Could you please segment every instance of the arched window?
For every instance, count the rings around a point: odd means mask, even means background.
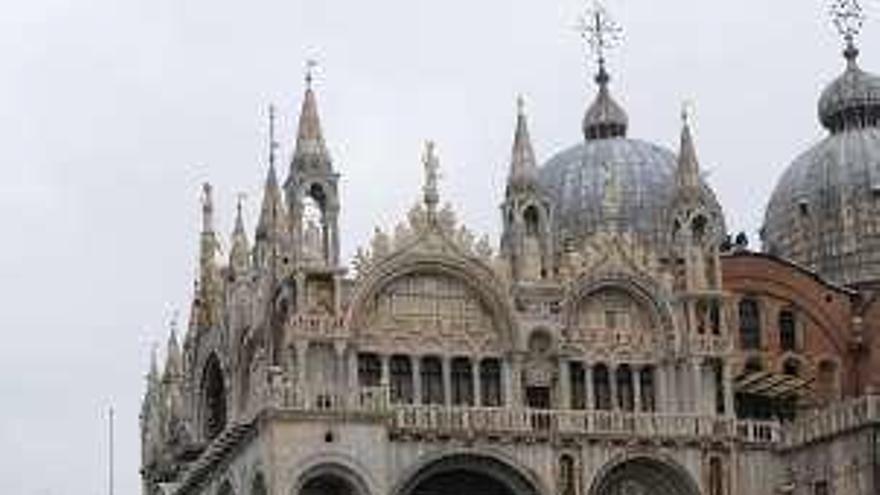
[[[783,374],[790,376],[796,377],[800,375],[800,364],[798,360],[793,358],[789,358],[784,361],[782,370]]]
[[[797,348],[796,319],[793,311],[789,310],[782,310],[779,314],[779,336],[780,346],[782,351],[795,351]]]
[[[618,407],[622,410],[627,411],[634,411],[633,377],[631,369],[628,365],[624,364],[617,368],[616,375],[618,397],[617,400]]]
[[[227,416],[227,399],[223,373],[216,355],[212,354],[207,360],[203,377],[203,399],[204,403],[203,430],[204,436],[207,440],[211,440],[221,433],[226,426]]]
[[[701,244],[705,239],[707,228],[707,220],[705,216],[699,215],[692,220],[691,225],[691,229],[692,237],[693,241],[697,244]]]
[[[452,390],[452,403],[455,405],[473,405],[473,371],[470,359],[463,357],[453,358],[451,366]]]
[[[540,232],[540,215],[538,209],[534,206],[528,206],[523,213],[523,217],[526,231],[526,235],[531,237],[538,236]]]
[[[758,302],[753,299],[743,299],[739,305],[740,341],[742,349],[747,350],[755,350],[761,348],[761,325],[760,310]]]
[[[709,495],[724,495],[724,477],[722,460],[718,457],[711,457],[709,465]]]
[[[583,363],[579,362],[571,362],[569,363],[571,408],[577,410],[581,410],[586,409],[585,370]]]
[[[558,493],[561,495],[577,495],[578,491],[577,476],[574,459],[569,454],[564,454],[559,459],[559,488]]]
[[[268,491],[266,485],[265,480],[262,473],[258,473],[253,481],[250,495],[267,495]]]
[[[390,391],[392,403],[401,404],[408,404],[412,403],[413,393],[413,385],[412,366],[409,357],[398,355],[392,357],[390,361]]]
[[[217,492],[217,495],[234,495],[234,492],[231,485],[229,481],[225,481],[220,487]]]
[[[600,410],[610,410],[612,407],[610,387],[609,374],[607,366],[603,364],[597,364],[593,370],[593,384],[595,405],[595,409]]]
[[[654,376],[655,371],[653,366],[647,366],[639,372],[640,385],[641,403],[643,411],[652,412],[656,410],[656,401],[655,388],[654,384],[655,380]]]
[[[374,354],[360,354],[358,357],[358,381],[361,387],[378,387],[381,383],[381,363],[379,357]]]
[[[439,358],[431,356],[422,358],[421,367],[422,400],[426,404],[444,404],[445,400],[444,395],[442,368],[442,364]]]
[[[501,366],[499,360],[495,358],[487,358],[482,361],[480,365],[481,401],[482,405],[488,407],[498,407],[502,405]]]

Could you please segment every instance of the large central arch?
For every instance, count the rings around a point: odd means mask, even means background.
[[[700,495],[700,490],[690,475],[680,466],[649,457],[636,457],[614,464],[603,470],[598,474],[587,495]]]
[[[396,495],[541,495],[535,483],[524,473],[509,464],[492,457],[475,454],[455,454],[438,459],[425,465],[401,484],[391,494]]]

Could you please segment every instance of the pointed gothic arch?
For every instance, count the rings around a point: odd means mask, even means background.
[[[202,410],[201,414],[202,434],[203,438],[208,441],[212,440],[222,432],[226,425],[227,419],[227,387],[220,361],[216,354],[212,353],[205,361],[204,370],[202,374],[201,395]]]

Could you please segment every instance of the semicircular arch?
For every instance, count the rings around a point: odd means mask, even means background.
[[[699,486],[689,472],[674,460],[647,454],[623,456],[610,462],[597,472],[588,489],[587,495],[603,495],[619,493],[640,493],[656,495],[700,495]],[[632,492],[622,491],[628,489]]]
[[[516,345],[518,333],[512,307],[501,289],[503,283],[489,268],[478,262],[462,257],[439,253],[432,253],[428,255],[408,254],[398,258],[392,258],[371,269],[366,278],[360,282],[346,315],[345,325],[353,335],[357,335],[364,330],[368,323],[367,319],[373,310],[371,306],[394,282],[410,277],[438,277],[447,279],[459,284],[475,297],[491,318],[493,330],[499,333],[499,343],[506,350],[510,350]]]
[[[527,469],[508,458],[485,452],[461,451],[457,452],[446,452],[427,456],[419,461],[402,476],[390,491],[391,495],[413,495],[438,478],[444,476],[456,477],[469,474],[483,477],[492,481],[509,493],[517,495],[541,495],[545,493],[537,476]]]

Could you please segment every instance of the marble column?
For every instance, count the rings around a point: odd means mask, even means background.
[[[584,363],[584,372],[585,400],[586,404],[584,409],[591,410],[595,409],[595,400],[593,386],[593,373],[592,366],[588,363]]]
[[[698,359],[694,359],[691,364],[692,372],[692,395],[691,393],[693,413],[704,414],[705,412],[704,390],[703,384],[702,367]]]
[[[560,358],[558,363],[559,371],[559,399],[554,409],[561,409],[566,410],[571,409],[571,382],[570,365],[568,360]]]
[[[421,371],[421,356],[411,356],[411,367],[413,379],[413,404],[419,405],[423,403],[422,394]]]
[[[618,395],[617,384],[617,364],[608,364],[609,382],[609,387],[611,398],[611,410],[616,410],[620,409],[619,399]]]
[[[722,385],[724,392],[724,406],[725,414],[729,416],[735,416],[735,406],[733,384],[734,386],[733,367],[731,363],[725,361],[723,365]]]
[[[473,379],[473,399],[472,404],[476,407],[482,406],[482,399],[481,395],[482,391],[480,371],[480,358],[475,356],[471,362]]]
[[[643,408],[642,400],[641,375],[644,372],[644,368],[639,366],[633,366],[631,375],[632,375],[633,404],[634,412],[642,412]]]
[[[295,389],[299,397],[296,399],[297,403],[307,406],[311,403],[310,396],[309,387],[307,387],[306,377],[308,346],[308,342],[304,341],[295,341],[295,346],[297,358],[296,379],[296,385]]]
[[[449,356],[443,356],[441,363],[442,368],[443,388],[444,405],[449,406],[452,404],[451,359]]]

